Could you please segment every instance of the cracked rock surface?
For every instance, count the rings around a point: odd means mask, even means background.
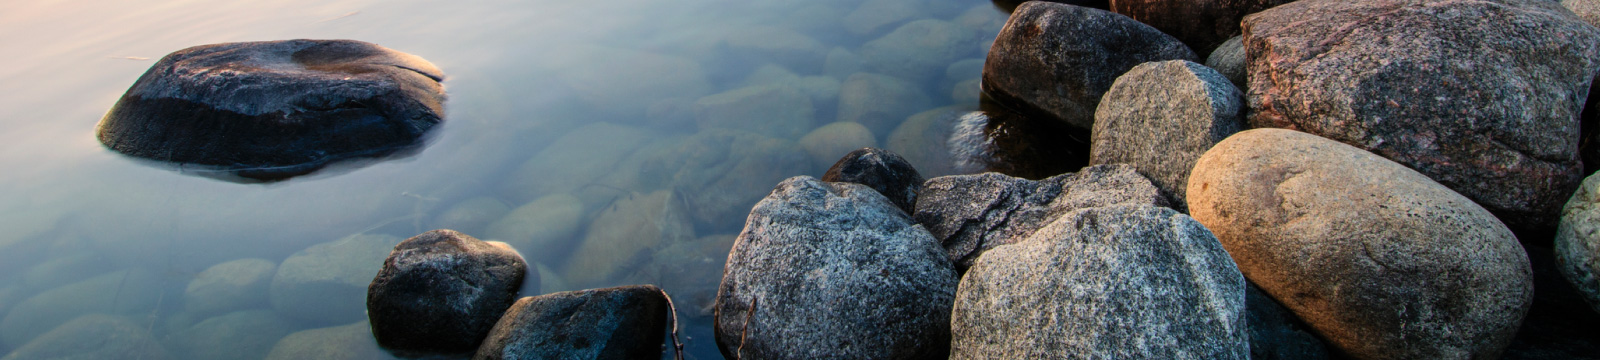
[[[480,342],[515,300],[527,271],[527,264],[517,252],[502,242],[486,242],[452,230],[441,229],[425,232],[397,244],[369,286],[367,294],[367,313],[375,338],[380,345],[402,355],[465,354],[475,351]]]
[[[1243,20],[1251,127],[1272,127],[1299,130],[1356,146],[1410,167],[1487,208],[1514,230],[1545,232],[1556,225],[1561,207],[1582,178],[1578,155],[1579,119],[1592,78],[1600,66],[1600,31],[1551,0],[1391,0],[1371,1],[1309,0],[1294,2],[1248,16]]]
[[[1119,164],[1088,167],[1076,173],[1064,174],[1036,181],[994,173],[945,176],[926,181],[913,216],[941,243],[949,260],[964,271],[984,252],[999,246],[1023,240],[1055,218],[1074,210],[1118,204],[1143,204],[1167,206],[1169,201],[1148,179],[1136,172],[1134,166]]]
[[[1496,358],[1511,341],[1530,306],[1533,294],[1532,270],[1526,253],[1511,232],[1482,207],[1415,171],[1355,147],[1305,133],[1280,129],[1253,129],[1233,135],[1200,157],[1187,185],[1190,215],[1213,231],[1246,277],[1300,318],[1332,346],[1356,358]]]

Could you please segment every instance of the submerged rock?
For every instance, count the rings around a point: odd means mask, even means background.
[[[496,198],[487,196],[479,196],[460,201],[439,214],[433,219],[432,226],[436,228],[454,229],[466,233],[483,233],[491,223],[503,217],[512,210],[507,204]]]
[[[1249,354],[1246,319],[1245,280],[1215,237],[1196,221],[1173,210],[1147,205],[1117,205],[1075,211],[1054,219],[1023,241],[992,249],[979,258],[960,283],[951,320],[953,359],[1004,358],[1010,359],[1063,358],[1247,359]]]
[[[694,105],[696,123],[701,129],[722,128],[749,131],[776,138],[797,139],[812,129],[815,121],[815,108],[808,95],[790,86],[771,85],[748,87],[702,97]]]
[[[838,121],[856,122],[866,126],[873,134],[887,134],[910,116],[931,106],[932,100],[915,83],[896,77],[870,73],[856,73],[845,80],[841,86],[837,113]]]
[[[948,141],[951,137],[959,118],[970,109],[956,106],[950,106],[920,112],[907,118],[889,134],[884,143],[885,149],[902,156],[925,176],[940,176],[958,173]]]
[[[267,307],[268,287],[276,271],[277,264],[267,260],[251,258],[235,260],[215,265],[206,269],[197,275],[187,286],[184,292],[184,306],[188,312],[201,315],[218,314],[258,307]]]
[[[1042,1],[1030,1],[1018,6],[991,48],[984,69],[983,90],[1008,107],[1020,110],[1030,116],[1050,117],[1079,128],[1092,129],[1094,113],[1102,97],[1119,75],[1143,62],[1169,60],[1196,60],[1196,55],[1182,43],[1156,29],[1121,15],[1102,10]]]
[[[662,173],[663,181],[670,182],[672,189],[680,191],[686,204],[684,209],[696,223],[704,229],[719,231],[738,228],[749,209],[771,190],[774,184],[793,174],[811,172],[812,161],[803,149],[793,141],[771,138],[748,132],[724,129],[708,129],[689,137],[677,146],[665,149],[660,159],[649,164],[652,171]]]
[[[649,260],[657,250],[673,244],[694,239],[694,226],[687,208],[686,199],[674,191],[662,190],[647,194],[634,193],[618,199],[599,214],[590,223],[582,241],[565,261],[565,279],[576,286],[593,286],[610,283],[636,271]]]
[[[657,135],[648,129],[602,122],[597,122],[573,130],[557,139],[524,162],[509,174],[500,187],[501,192],[515,202],[529,201],[548,195],[573,192],[594,184],[596,180],[613,172],[618,164]]]
[[[997,173],[948,176],[929,179],[916,204],[915,219],[940,241],[949,260],[962,270],[970,267],[983,253],[999,246],[1019,242],[1063,214],[1081,209],[1122,204],[1166,206],[1169,202],[1152,183],[1128,165],[1103,165],[1086,168],[1077,173],[1065,174],[1037,181],[1012,177]]]
[[[276,343],[295,329],[289,320],[271,310],[260,309],[236,312],[210,318],[200,322],[184,330],[167,335],[167,341],[173,352],[185,359],[204,360],[261,359],[266,357]]]
[[[563,193],[544,196],[518,207],[488,226],[487,239],[504,241],[520,251],[531,261],[549,262],[564,258],[570,253],[577,241],[576,237],[581,229],[585,208],[583,203],[578,197],[568,194]]]
[[[956,173],[998,172],[1003,174],[1031,179],[1039,179],[1075,171],[1089,165],[1091,152],[1091,130],[1075,127],[1048,119],[1029,117],[998,105],[984,95],[980,102],[980,111],[965,113],[954,124],[946,142]]]
[[[1486,207],[1515,231],[1547,234],[1558,223],[1561,206],[1581,180],[1581,165],[1577,153],[1583,100],[1600,65],[1600,31],[1551,0],[1447,1],[1400,0],[1380,1],[1304,0],[1277,7],[1246,17],[1243,42],[1248,54],[1250,126],[1300,130],[1365,149],[1415,170]],[[1543,244],[1548,235],[1522,240]]]
[[[782,181],[773,192],[754,207],[729,256],[717,299],[715,326],[717,343],[725,358],[815,358],[822,357],[890,359],[943,358],[949,349],[949,312],[958,277],[941,252],[935,239],[888,199],[864,185],[849,183],[826,183],[803,175]]]
[[[1215,233],[1245,275],[1305,322],[1333,346],[1356,358],[1494,358],[1504,350],[1521,324],[1533,297],[1533,280],[1527,255],[1509,230],[1482,207],[1411,169],[1349,145],[1308,134],[1283,129],[1258,129],[1237,133],[1213,147],[1197,161],[1187,189],[1191,215]]]
[[[519,299],[496,324],[473,358],[477,360],[570,358],[575,359],[660,359],[670,311],[669,301],[660,289],[651,285],[629,286],[556,293]]]
[[[1189,174],[1198,158],[1218,142],[1242,129],[1244,111],[1243,95],[1218,73],[1202,65],[1182,60],[1143,63],[1119,77],[1103,99],[1096,113],[1090,164],[1130,164],[1172,198],[1179,209],[1183,209]]]
[[[270,285],[269,298],[273,308],[283,315],[307,323],[329,325],[361,320],[364,316],[367,289],[374,277],[383,266],[384,260],[393,248],[402,239],[387,235],[357,234],[331,242],[315,245],[291,255],[279,265]]]
[[[949,21],[933,19],[925,19],[911,22],[901,26],[883,37],[863,44],[859,51],[864,60],[864,65],[872,71],[905,79],[924,80],[934,79],[950,64],[975,52],[974,48],[975,40],[972,32]]]
[[[119,315],[146,315],[157,308],[162,298],[163,280],[153,272],[138,268],[114,271],[41,292],[14,306],[0,322],[0,341],[14,348],[18,348],[44,333],[89,312]]]
[[[367,321],[361,321],[356,323],[340,326],[304,330],[287,335],[277,342],[265,358],[267,360],[296,360],[311,359],[334,360],[387,360],[396,358],[380,349],[374,340]]]
[[[863,148],[851,152],[840,159],[824,174],[821,180],[827,182],[846,182],[866,185],[887,198],[897,207],[909,214],[913,213],[917,198],[925,180],[904,158],[886,150],[874,148]]]
[[[27,344],[18,348],[0,360],[93,359],[123,359],[161,360],[173,358],[147,331],[145,327],[123,317],[103,314],[90,314],[78,317],[46,332]]]
[[[861,124],[852,122],[836,122],[818,128],[800,139],[798,143],[811,157],[816,169],[824,169],[832,166],[835,160],[858,149],[877,146],[876,136],[869,130]]]
[[[187,48],[167,55],[146,72],[104,117],[98,127],[98,139],[112,149],[131,156],[169,162],[210,166],[248,178],[280,179],[313,171],[331,162],[354,157],[379,157],[419,145],[424,134],[441,121],[445,96],[440,82],[445,76],[434,65],[418,57],[369,43],[351,40],[288,40],[215,44]]]
[[[1600,204],[1600,176],[1589,176],[1564,207],[1562,218],[1554,242],[1554,249],[1561,274],[1596,312],[1600,312]]]
[[[485,242],[455,231],[442,229],[422,233],[395,246],[368,287],[366,307],[375,338],[381,346],[402,355],[461,354],[472,353],[516,297],[527,271],[527,264],[517,252],[504,244]]]

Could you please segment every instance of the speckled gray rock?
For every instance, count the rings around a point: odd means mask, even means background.
[[[1109,10],[1132,18],[1173,36],[1183,42],[1202,57],[1208,54],[1231,37],[1241,34],[1240,20],[1247,15],[1295,0],[1111,0]]]
[[[1169,208],[1144,205],[1116,205],[1074,211],[1054,219],[1025,240],[988,251],[967,272],[957,293],[952,316],[952,359],[1125,358],[1196,359],[1248,359],[1249,352],[1245,314],[1245,280],[1214,236],[1196,221]]]
[[[442,120],[444,96],[442,71],[424,59],[369,43],[351,40],[290,40],[202,45],[180,50],[164,57],[149,69],[103,118],[97,130],[101,143],[124,154],[155,160],[216,166],[247,177],[280,178],[309,172],[329,162],[351,157],[380,156],[419,144],[423,135]]]
[[[1494,358],[1508,345],[1529,308],[1534,290],[1529,258],[1510,231],[1483,208],[1411,169],[1355,147],[1305,133],[1280,129],[1255,129],[1238,133],[1218,144],[1199,159],[1188,182],[1189,213],[1216,234],[1245,275],[1307,323],[1332,346],[1357,358]]]
[[[1314,360],[1329,359],[1335,356],[1323,341],[1311,332],[1307,326],[1290,312],[1251,283],[1246,290],[1247,322],[1249,326],[1250,360]]]
[[[888,134],[909,116],[925,110],[932,105],[932,100],[919,86],[906,80],[890,76],[871,73],[856,73],[847,78],[841,86],[836,120],[860,123],[876,134]]]
[[[924,19],[906,23],[885,36],[863,44],[859,51],[868,70],[901,78],[923,81],[935,79],[952,63],[974,53],[977,42],[972,32],[949,21],[933,19]]]
[[[653,359],[661,357],[663,341],[669,318],[669,304],[664,292],[652,285],[629,286],[556,293],[519,299],[497,324],[473,357],[477,360],[570,358],[575,359]]]
[[[863,148],[851,152],[840,159],[826,171],[821,180],[827,182],[847,182],[865,185],[883,195],[899,208],[909,214],[914,212],[918,194],[925,180],[904,158],[886,150],[874,148]]]
[[[906,359],[943,358],[949,349],[949,313],[958,278],[932,236],[881,194],[861,184],[821,182],[805,175],[780,182],[770,195],[754,207],[729,256],[715,306],[715,328],[717,344],[725,358],[765,358],[788,359],[828,357],[850,359]]]
[[[1243,36],[1236,36],[1224,42],[1210,53],[1206,60],[1205,65],[1214,69],[1225,77],[1236,87],[1243,91],[1247,88],[1247,77],[1246,60],[1243,45]]]
[[[996,100],[1012,108],[1022,110],[1032,116],[1050,117],[1079,128],[1091,129],[1095,110],[1104,94],[1119,75],[1143,62],[1169,60],[1196,60],[1196,54],[1177,39],[1125,16],[1102,10],[1042,1],[1030,1],[1018,6],[993,44],[987,58],[983,75],[983,89]]]
[[[1581,180],[1578,148],[1580,111],[1596,70],[1600,70],[1600,31],[1551,0],[1442,1],[1406,0],[1360,1],[1304,0],[1273,8],[1245,18],[1243,43],[1248,53],[1250,126],[1300,130],[1362,148],[1409,167],[1486,207],[1514,230],[1547,231],[1558,223],[1560,208]]]
[[[1559,270],[1595,311],[1600,312],[1600,205],[1600,176],[1589,176],[1564,207],[1554,246]]]
[[[485,242],[452,230],[442,229],[429,231],[410,238],[395,246],[368,287],[366,307],[373,334],[380,345],[398,354],[463,354],[473,352],[505,311],[515,300],[528,268],[521,256],[506,244]]]
[[[1214,70],[1193,62],[1176,60],[1141,64],[1119,77],[1103,99],[1096,113],[1091,145],[1090,164],[1131,164],[1171,198],[1182,210],[1189,174],[1196,160],[1216,143],[1242,129],[1244,110],[1243,94]]]
[[[44,333],[29,343],[14,350],[0,360],[93,359],[120,359],[163,360],[172,358],[159,342],[147,332],[144,326],[119,316],[100,314],[91,314],[78,317]]]
[[[277,264],[268,260],[251,258],[234,260],[209,267],[196,276],[187,286],[184,292],[184,307],[188,312],[200,315],[220,314],[234,311],[268,306],[268,287],[276,271]]]
[[[940,241],[949,260],[962,270],[970,267],[982,253],[998,246],[1021,241],[1062,214],[1081,209],[1119,204],[1142,204],[1166,206],[1170,203],[1151,182],[1129,165],[1103,165],[1085,168],[1079,172],[1060,175],[1038,181],[1027,180],[996,173],[937,177],[926,182],[917,202],[914,217]]]
[[[230,313],[206,319],[186,329],[169,334],[165,337],[169,347],[173,353],[184,359],[204,360],[259,359],[265,358],[280,339],[294,331],[295,327],[289,320],[271,310],[257,309]]]
[[[379,348],[373,339],[367,321],[360,322],[339,326],[304,330],[287,335],[276,343],[268,354],[265,360],[291,360],[314,359],[337,360],[383,360],[396,358]]]
[[[363,319],[367,289],[374,277],[383,266],[384,260],[390,252],[402,239],[390,235],[357,234],[334,241],[311,246],[292,255],[280,263],[269,287],[269,299],[274,309],[288,317],[313,324],[334,325]]]

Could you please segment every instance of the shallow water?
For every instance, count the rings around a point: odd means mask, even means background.
[[[201,311],[186,290],[208,267],[245,258],[278,264],[313,246],[360,234],[395,242],[432,228],[451,227],[483,239],[508,241],[545,272],[540,289],[524,288],[524,295],[636,283],[657,283],[675,297],[690,358],[718,358],[704,308],[714,296],[722,262],[751,205],[786,176],[819,175],[839,156],[860,145],[875,145],[903,153],[929,177],[955,172],[945,143],[956,115],[978,107],[975,86],[984,53],[1005,16],[990,3],[947,0],[797,1],[473,1],[450,5],[420,1],[76,1],[14,0],[0,7],[0,128],[0,255],[0,354],[46,345],[49,331],[84,314],[106,313],[136,324],[175,358],[203,358],[208,354],[257,357],[296,338],[292,332],[348,330],[356,339],[307,347],[327,351],[372,346],[363,331],[362,298],[334,290],[286,295],[254,290],[255,300]],[[93,137],[94,125],[129,85],[162,55],[196,44],[296,38],[345,38],[367,41],[426,58],[446,71],[447,117],[424,150],[407,158],[353,165],[272,184],[239,184],[136,161],[103,148]],[[887,101],[882,87],[850,89],[851,74],[884,71],[907,79],[906,98],[862,126],[827,125]],[[342,266],[375,274],[383,257],[368,246],[319,257],[333,274]],[[259,299],[294,295],[326,303],[324,315],[289,314],[295,299]],[[239,318],[272,319],[272,331],[205,332],[217,326],[266,327]],[[927,19],[888,40],[872,43],[907,23]],[[199,332],[209,345],[193,345]]]

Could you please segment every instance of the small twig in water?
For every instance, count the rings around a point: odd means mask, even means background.
[[[660,290],[662,295],[667,301],[672,322],[671,331],[671,339],[673,343],[675,360],[683,360],[683,351],[684,347],[683,343],[679,341],[678,334],[678,321],[675,306],[670,296],[664,290]]]

